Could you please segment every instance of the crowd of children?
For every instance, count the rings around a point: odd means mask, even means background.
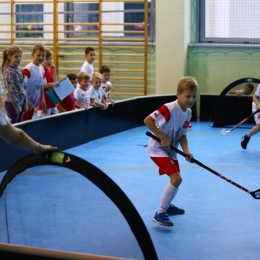
[[[4,106],[8,116],[11,120],[12,124],[32,119],[36,110],[39,118],[58,113],[62,113],[80,108],[99,107],[103,110],[108,108],[108,103],[114,106],[115,102],[111,96],[112,85],[110,81],[110,68],[107,66],[102,66],[98,72],[94,72],[95,49],[91,47],[85,48],[85,56],[86,60],[83,64],[78,74],[71,73],[66,75],[75,89],[75,91],[66,97],[57,104],[53,104],[47,93],[50,88],[55,87],[59,85],[56,69],[52,61],[53,52],[47,48],[42,44],[37,44],[33,47],[32,54],[32,61],[21,70],[19,67],[22,59],[22,50],[18,45],[11,46],[3,51],[2,72],[4,85],[6,90],[6,98],[4,102]]]

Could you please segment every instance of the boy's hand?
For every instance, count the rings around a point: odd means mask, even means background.
[[[165,136],[164,136],[160,138],[161,140],[161,144],[162,146],[167,148],[170,149],[170,143],[169,139]]]
[[[28,109],[31,110],[33,108],[30,102],[28,102]]]
[[[108,105],[103,103],[102,102],[102,106],[100,106],[101,111],[102,110],[106,110],[108,107]]]
[[[192,163],[193,155],[188,151],[183,151],[187,156],[185,158],[188,162]]]
[[[104,91],[107,92],[111,90],[111,88],[112,90],[111,85],[107,85]]]
[[[47,110],[47,106],[44,98],[42,101],[42,110]]]
[[[57,69],[56,68],[54,64],[51,64],[49,68],[53,70]]]

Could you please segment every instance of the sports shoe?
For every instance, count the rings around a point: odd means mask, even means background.
[[[172,226],[174,225],[170,220],[166,212],[158,213],[156,212],[154,217],[153,220],[156,223],[163,226]]]
[[[168,208],[166,212],[169,214],[184,214],[185,210],[177,207],[172,204],[168,207]]]
[[[246,135],[242,137],[241,142],[241,147],[244,149],[248,148],[247,147],[247,145],[250,139],[250,137],[249,137]]]

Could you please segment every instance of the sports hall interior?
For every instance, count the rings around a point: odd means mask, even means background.
[[[16,124],[35,139],[44,143],[54,142],[65,155],[77,156],[95,166],[93,170],[99,175],[107,175],[123,190],[117,196],[127,196],[134,207],[131,212],[138,215],[135,223],[131,222],[131,218],[121,207],[123,202],[116,203],[113,196],[97,181],[84,174],[74,177],[72,168],[68,171],[54,163],[13,147],[0,140],[1,151],[0,182],[11,168],[11,177],[1,188],[0,207],[4,213],[0,216],[1,230],[8,235],[0,235],[0,254],[7,259],[15,259],[24,256],[28,259],[94,259],[255,259],[259,256],[258,222],[259,202],[240,189],[202,169],[180,159],[184,179],[182,191],[178,194],[177,203],[181,202],[189,209],[183,218],[176,216],[176,225],[173,229],[158,227],[151,220],[158,203],[146,202],[150,200],[158,201],[166,179],[157,177],[157,170],[147,157],[145,148],[148,139],[143,119],[163,104],[175,100],[178,80],[186,74],[195,77],[200,85],[196,103],[192,109],[193,130],[190,134],[189,140],[197,159],[241,185],[255,189],[260,185],[257,144],[259,136],[250,142],[249,150],[243,151],[240,146],[240,139],[254,124],[252,118],[233,132],[224,137],[220,135],[221,128],[230,129],[251,114],[252,95],[240,99],[227,93],[227,89],[239,89],[249,82],[253,84],[256,91],[260,76],[260,43],[212,42],[201,42],[201,9],[217,1],[197,0],[169,1],[165,0],[94,1],[40,0],[36,2],[31,0],[3,0],[0,4],[0,53],[11,45],[19,45],[23,51],[22,67],[31,62],[31,50],[36,43],[42,43],[53,51],[53,58],[60,81],[69,73],[78,73],[85,59],[83,50],[89,46],[96,50],[95,71],[107,64],[111,69],[112,95],[117,104],[106,111],[96,109],[72,111],[65,114]],[[65,206],[71,203],[71,197],[54,200],[59,191],[57,183],[61,185],[59,190],[69,189],[70,193],[82,195],[79,190],[85,187],[98,193],[97,198],[106,202],[103,210],[116,212],[106,221],[101,233],[95,236],[95,230],[91,229],[92,240],[85,250],[78,246],[76,237],[73,242],[55,234],[55,240],[64,240],[68,244],[55,242],[53,247],[43,243],[35,244],[25,239],[11,239],[11,227],[19,229],[18,237],[23,234],[18,226],[22,224],[12,207],[18,207],[17,211],[29,217],[28,227],[35,218],[30,219],[30,212],[44,213],[44,208],[34,208],[38,200],[30,200],[28,213],[22,212],[15,202],[21,189],[24,208],[29,198],[35,196],[46,207],[46,211],[51,208],[37,191],[22,189],[22,185],[34,186],[38,188],[51,186],[52,190],[48,199]],[[74,210],[79,214],[81,208],[88,215],[84,207],[99,208],[99,206],[83,205],[77,197]],[[118,218],[123,231],[111,235],[117,228],[112,217]],[[120,238],[130,245],[120,251]],[[51,231],[55,233],[55,225],[46,219]],[[76,227],[79,241],[86,239]],[[80,189],[70,187],[67,182],[73,181]],[[70,212],[61,210],[56,219]],[[256,0],[249,3],[260,8]],[[24,165],[19,173],[15,166]],[[36,20],[25,20],[26,14]],[[65,225],[56,230],[62,234]],[[87,231],[91,226],[83,226],[82,230]],[[103,211],[99,209],[98,213],[106,218]],[[245,15],[241,7],[238,15]],[[102,238],[109,246],[102,246]],[[137,229],[144,230],[143,237]],[[36,235],[31,230],[32,241]],[[85,193],[81,199],[88,199]],[[2,74],[0,80],[4,88]],[[99,188],[94,190],[93,183]],[[23,9],[26,4],[30,9]],[[256,32],[255,39],[260,39]],[[39,240],[45,239],[43,234]],[[101,189],[107,196],[101,194]]]

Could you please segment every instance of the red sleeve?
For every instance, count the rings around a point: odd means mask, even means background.
[[[43,80],[45,78],[48,84],[49,83],[50,83],[54,81],[53,76],[53,71],[51,69],[47,68],[48,69],[44,69],[44,71]]]
[[[23,72],[24,76],[28,77],[29,79],[30,77],[30,71],[26,68],[22,70],[24,71]]]
[[[158,112],[162,115],[164,116],[162,117],[164,117],[166,122],[168,122],[170,118],[170,112],[167,106],[165,105],[163,105],[159,110],[158,108]]]

